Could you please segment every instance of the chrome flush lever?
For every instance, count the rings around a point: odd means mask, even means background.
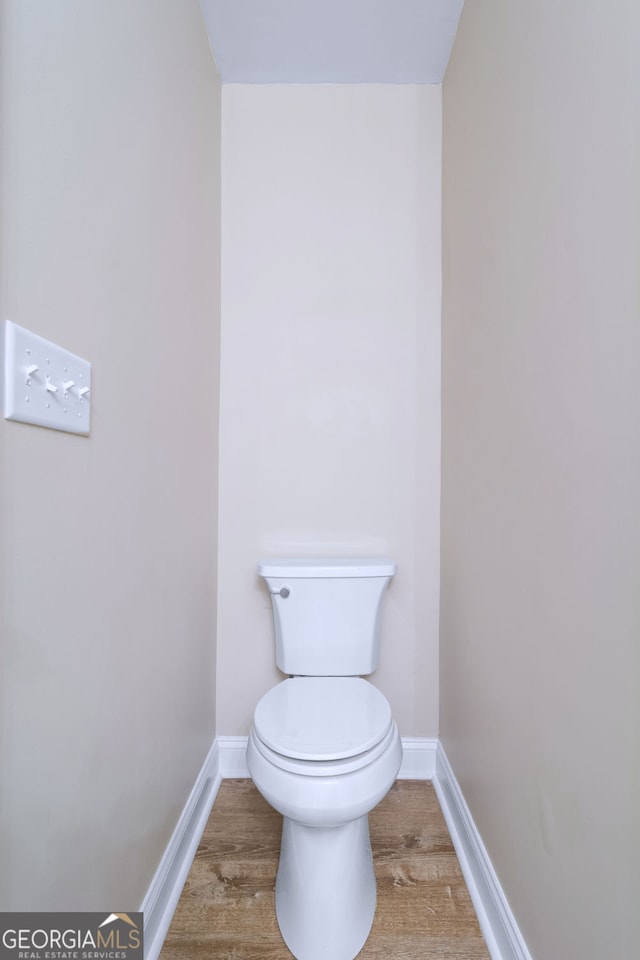
[[[290,591],[288,587],[283,587],[277,591],[269,591],[273,595],[278,595],[285,599],[290,595]]]

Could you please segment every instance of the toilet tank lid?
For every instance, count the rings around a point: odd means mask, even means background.
[[[303,578],[390,577],[396,573],[396,562],[388,558],[271,558],[258,561],[258,573],[263,577],[295,579]]]

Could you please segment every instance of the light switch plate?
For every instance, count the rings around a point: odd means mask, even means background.
[[[10,321],[4,321],[4,418],[88,436],[90,428],[91,368],[89,362]]]

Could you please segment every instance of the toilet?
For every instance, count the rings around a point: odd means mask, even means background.
[[[367,815],[384,797],[396,778],[402,758],[401,740],[385,696],[363,677],[374,672],[378,661],[381,604],[385,590],[397,566],[389,559],[322,559],[276,559],[259,561],[258,569],[272,596],[277,667],[290,676],[268,691],[256,705],[247,750],[248,769],[259,792],[284,818],[275,893],[276,915],[283,939],[296,960],[354,960],[370,933],[376,905],[376,891]]]

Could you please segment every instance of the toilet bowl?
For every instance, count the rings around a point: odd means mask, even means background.
[[[283,939],[297,960],[353,960],[367,939],[374,917],[376,889],[368,827],[368,814],[389,791],[399,770],[402,753],[400,738],[386,698],[366,680],[353,677],[301,677],[284,680],[264,696],[256,708],[246,756],[252,779],[263,797],[284,817],[280,858],[276,883],[276,913]]]
[[[290,677],[269,690],[256,705],[247,751],[248,769],[259,792],[284,818],[275,893],[276,914],[282,936],[296,960],[354,960],[370,933],[376,905],[376,887],[367,816],[393,785],[401,763],[402,744],[389,705],[383,694],[363,677],[374,672],[378,659],[382,596],[396,569],[394,561],[380,558],[292,559],[261,560],[257,567],[270,592],[273,607],[276,665]]]

